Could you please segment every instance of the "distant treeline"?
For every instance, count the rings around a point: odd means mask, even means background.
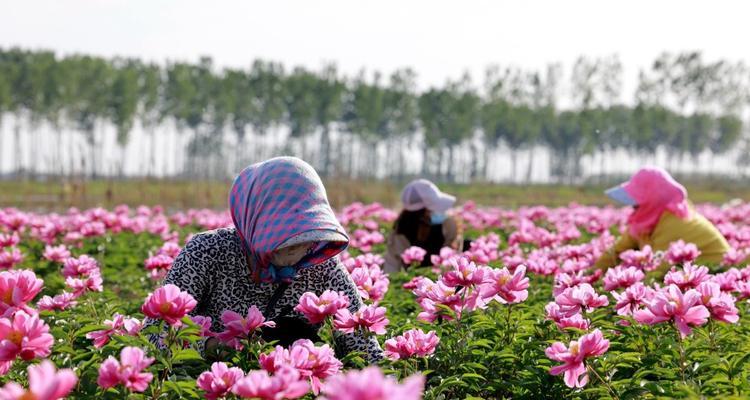
[[[190,138],[182,174],[226,173],[221,163],[231,151],[235,163],[247,162],[249,139],[285,129],[292,142],[319,134],[319,141],[305,153],[323,175],[353,174],[353,164],[365,165],[359,176],[385,169],[385,176],[403,175],[407,144],[418,146],[423,154],[422,173],[447,180],[455,179],[459,167],[472,179],[485,179],[491,149],[507,148],[512,159],[513,177],[524,175],[516,163],[517,152],[544,146],[550,148],[550,170],[556,179],[565,180],[581,174],[581,158],[592,153],[624,149],[648,160],[660,147],[677,161],[709,150],[716,156],[744,144],[742,117],[748,107],[750,71],[741,63],[721,61],[707,62],[699,52],[660,55],[649,68],[639,72],[637,90],[628,101],[623,102],[621,61],[615,56],[591,59],[581,56],[566,75],[559,64],[552,64],[542,71],[529,71],[511,67],[490,67],[478,85],[468,75],[422,91],[417,90],[415,71],[403,69],[386,76],[373,72],[344,77],[333,64],[314,71],[300,67],[289,69],[275,62],[256,61],[247,69],[217,68],[208,57],[197,63],[171,62],[161,65],[128,58],[105,58],[83,55],[60,56],[51,51],[34,51],[0,48],[0,115],[12,115],[24,124],[14,135],[32,135],[41,124],[58,129],[76,129],[89,145],[88,175],[98,176],[102,125],[116,126],[118,145],[125,146],[136,123],[151,135],[158,135],[163,124],[174,124]],[[457,162],[457,152],[473,152],[469,161]],[[234,136],[236,145],[227,149],[226,136]],[[534,152],[525,173],[530,177]],[[737,162],[748,162],[740,151]],[[385,149],[379,158],[373,148]]]

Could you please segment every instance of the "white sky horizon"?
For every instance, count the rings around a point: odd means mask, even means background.
[[[465,72],[471,73],[475,87],[480,87],[486,67],[493,64],[543,71],[547,63],[562,63],[567,77],[576,58],[581,55],[596,57],[618,54],[624,66],[623,102],[631,103],[639,68],[647,68],[661,52],[702,51],[707,60],[750,61],[750,24],[746,23],[750,3],[741,1],[658,1],[528,0],[521,2],[478,0],[467,1],[381,0],[376,3],[346,0],[309,1],[301,0],[249,1],[218,0],[210,2],[191,0],[178,1],[124,0],[4,0],[0,8],[0,48],[52,49],[61,55],[80,53],[110,57],[116,56],[135,57],[163,64],[169,61],[196,61],[202,56],[211,56],[217,67],[247,67],[256,59],[282,62],[287,69],[300,65],[315,70],[330,62],[335,62],[342,73],[350,77],[362,70],[388,73],[407,66],[417,72],[419,89],[443,85],[447,79],[457,79]]]

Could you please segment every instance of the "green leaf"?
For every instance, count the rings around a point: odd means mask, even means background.
[[[462,378],[465,379],[469,378],[476,379],[483,381],[486,381],[486,378],[481,375],[474,373],[464,373],[463,375],[462,373]]]
[[[174,361],[202,360],[203,359],[197,351],[194,349],[187,348],[189,349],[183,349],[178,352],[174,357]]]

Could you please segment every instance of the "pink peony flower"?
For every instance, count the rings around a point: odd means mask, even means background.
[[[599,356],[605,353],[609,347],[609,341],[604,339],[600,329],[596,329],[592,332],[584,335],[577,341],[571,341],[567,347],[561,342],[555,342],[544,351],[547,357],[554,361],[563,362],[563,364],[551,368],[549,372],[553,375],[558,375],[564,372],[564,382],[569,388],[581,387],[585,386],[589,379],[584,362],[588,358]]]
[[[608,305],[608,298],[604,295],[598,295],[590,284],[586,283],[566,289],[559,295],[555,297],[555,301],[560,307],[561,312],[565,317],[570,317],[583,311],[589,312],[593,309]]]
[[[559,305],[553,301],[550,302],[545,305],[545,312],[546,316],[545,319],[555,321],[555,322],[565,317],[561,311]]]
[[[97,292],[103,292],[103,281],[101,277],[100,271],[96,269],[83,278],[78,278],[68,277],[65,282],[67,286],[71,288],[74,298],[78,298],[88,291]]]
[[[318,297],[315,293],[309,292],[304,293],[300,298],[299,303],[294,309],[302,314],[308,319],[310,323],[315,324],[321,323],[326,317],[335,315],[338,310],[348,307],[349,303],[349,298],[342,292],[337,292],[326,290]]]
[[[83,238],[83,235],[78,232],[72,231],[67,233],[66,233],[63,239],[64,242],[78,247],[81,248],[83,244],[82,242]]]
[[[107,343],[108,343],[112,335],[122,335],[137,336],[142,328],[142,324],[138,319],[126,317],[118,313],[115,313],[112,320],[105,320],[103,325],[107,326],[107,329],[90,332],[86,334],[86,338],[92,340],[95,348],[101,348]]]
[[[25,214],[15,209],[10,209],[7,214],[4,215],[0,214],[0,222],[4,223],[6,227],[10,229],[13,232],[21,232],[25,229],[25,225],[29,222],[29,217]]]
[[[569,328],[575,328],[581,330],[588,330],[590,326],[590,320],[586,319],[580,314],[576,314],[570,317],[564,317],[555,322],[558,328],[562,330]]]
[[[52,297],[45,295],[37,302],[37,306],[40,310],[45,311],[64,310],[68,308],[76,306],[77,302],[74,297],[73,293],[67,292],[63,292],[59,294]]]
[[[731,268],[724,272],[716,274],[710,278],[710,281],[717,283],[720,287],[721,291],[726,292],[732,292],[736,291],[737,282],[742,279],[742,275],[740,271],[735,268]]]
[[[678,241],[671,243],[668,249],[665,253],[665,257],[668,262],[673,265],[677,265],[695,261],[701,254],[696,245],[692,243],[686,243],[682,240],[678,240]]]
[[[106,231],[106,227],[102,222],[96,221],[86,223],[80,227],[80,234],[84,237],[90,237],[103,236]]]
[[[369,253],[362,254],[357,256],[353,258],[346,252],[340,254],[341,261],[350,273],[355,269],[363,267],[368,269],[374,266],[380,267],[384,264],[385,260],[382,256]]]
[[[485,237],[479,237],[471,243],[470,248],[462,254],[463,256],[474,262],[482,264],[487,264],[499,258],[499,254],[496,247],[499,245],[499,238],[497,242]]]
[[[405,265],[409,265],[414,264],[421,263],[428,252],[420,247],[416,246],[412,246],[407,249],[401,254],[401,258]]]
[[[428,322],[432,322],[439,317],[447,319],[454,318],[450,315],[446,314],[445,310],[439,308],[438,305],[442,305],[448,307],[459,319],[464,308],[464,301],[461,294],[458,293],[455,287],[448,287],[441,279],[437,283],[427,278],[423,278],[418,283],[418,287],[412,291],[417,297],[417,301],[423,310],[418,316],[418,319]]]
[[[350,247],[358,249],[363,252],[369,252],[372,250],[372,246],[378,244],[383,243],[385,240],[384,236],[378,231],[371,231],[360,229],[356,229],[350,239]]]
[[[90,275],[94,272],[99,272],[99,267],[97,261],[93,258],[87,255],[82,255],[77,258],[68,258],[64,261],[62,275],[67,278],[71,277],[76,278],[85,277]]]
[[[665,285],[669,285],[673,284],[677,286],[682,290],[696,288],[700,283],[708,280],[711,278],[708,273],[708,268],[704,266],[696,266],[687,261],[683,266],[682,271],[677,270],[674,266],[665,276],[664,281]]]
[[[17,356],[26,361],[39,357],[45,357],[49,355],[54,341],[53,337],[49,332],[49,326],[36,315],[30,315],[22,311],[17,311],[11,318],[0,318],[0,361],[13,361]]]
[[[210,371],[206,371],[200,374],[196,382],[198,387],[206,392],[204,397],[210,400],[221,398],[229,394],[231,389],[240,379],[244,378],[244,372],[240,369],[235,367],[229,368],[224,362],[214,362],[211,367]]]
[[[177,257],[181,251],[181,247],[177,243],[173,241],[166,241],[158,251],[158,254],[163,254],[173,259]]]
[[[6,234],[0,233],[0,248],[13,247],[17,246],[20,242],[20,238],[16,232],[11,233],[13,234]]]
[[[413,329],[405,332],[401,335],[385,341],[385,354],[388,359],[395,360],[409,358],[416,356],[423,357],[433,354],[440,340],[437,336],[435,331],[431,331],[426,334],[420,329]]]
[[[627,250],[619,254],[619,257],[622,262],[622,267],[634,267],[646,271],[651,271],[656,269],[660,265],[661,261],[653,252],[650,245],[645,245],[641,250]]]
[[[146,357],[142,349],[128,346],[122,349],[119,361],[110,355],[100,366],[97,384],[101,387],[107,389],[115,386],[119,384],[124,386],[132,392],[144,392],[154,377],[150,372],[142,372],[153,363],[154,359]]]
[[[736,291],[738,294],[738,298],[743,299],[750,297],[750,281],[747,281],[744,280],[736,282]]]
[[[615,309],[618,315],[625,316],[632,316],[634,311],[641,309],[646,303],[648,301],[652,299],[654,295],[654,290],[644,285],[640,282],[638,282],[625,289],[622,293],[612,292],[612,294],[616,301]]]
[[[591,284],[599,280],[602,274],[602,270],[597,269],[592,275],[585,275],[583,271],[581,271],[574,273],[568,273],[562,272],[557,274],[554,279],[553,296],[557,296],[564,292],[566,289],[578,286],[580,284],[584,283]]]
[[[231,310],[225,310],[220,317],[225,328],[223,332],[217,334],[216,337],[224,343],[238,350],[242,348],[242,344],[239,340],[251,337],[257,329],[264,326],[269,327],[275,327],[275,322],[271,321],[266,321],[264,317],[257,307],[253,305],[249,307],[245,317]]]
[[[485,276],[488,271],[486,267],[478,266],[465,257],[456,257],[449,262],[452,268],[452,269],[444,274],[443,275],[441,280],[449,287],[473,287],[480,284],[485,281]]]
[[[445,268],[450,267],[450,262],[453,258],[458,257],[457,253],[452,247],[445,247],[441,248],[439,254],[436,255],[434,254],[430,256],[430,260],[432,265],[437,267],[441,267]]]
[[[412,290],[416,289],[419,285],[419,284],[424,277],[420,276],[417,276],[413,278],[408,282],[402,285],[402,288],[408,290]]]
[[[149,294],[141,308],[144,315],[151,318],[162,319],[172,326],[180,326],[182,318],[195,308],[197,304],[196,300],[187,292],[181,291],[180,288],[172,284],[168,284],[155,290],[153,293]]]
[[[269,376],[268,372],[263,370],[257,371],[252,371],[246,376],[240,379],[232,386],[231,391],[241,398],[268,400],[295,399],[303,396],[309,392],[309,386],[301,377],[298,371],[292,368],[287,367],[283,367],[272,376]]]
[[[333,323],[335,328],[345,333],[352,333],[356,330],[366,330],[379,335],[385,334],[385,328],[390,321],[386,318],[386,308],[373,305],[369,305],[361,308],[360,310],[353,314],[346,308],[337,311]]]
[[[280,346],[267,355],[263,354],[259,355],[259,362],[262,368],[270,373],[276,374],[279,369],[285,367],[291,367],[298,371],[302,377],[310,379],[312,390],[314,394],[318,395],[321,385],[321,381],[339,372],[343,365],[335,356],[333,350],[327,345],[316,347],[312,341],[305,339],[301,339],[294,342],[288,350]]]
[[[738,311],[735,305],[735,298],[729,293],[722,292],[719,284],[712,282],[702,282],[696,289],[701,295],[702,304],[709,310],[712,318],[722,322],[735,323],[739,320]]]
[[[350,273],[352,279],[357,286],[358,292],[363,299],[375,302],[382,300],[388,289],[389,283],[389,279],[387,275],[383,273],[379,266],[375,265],[372,265],[368,267],[364,266],[354,268]]]
[[[724,254],[723,259],[721,264],[724,266],[736,266],[742,264],[750,255],[747,249],[743,250],[739,250],[735,248],[731,248]]]
[[[561,313],[559,304],[550,301],[545,307],[546,316],[545,319],[554,321],[559,329],[563,330],[566,328],[575,328],[583,330],[587,330],[590,325],[590,321],[584,318],[581,314],[577,313],[571,316],[567,316]]]
[[[173,258],[165,254],[158,254],[145,260],[145,266],[146,270],[150,271],[150,275],[152,279],[159,279],[164,276],[166,271],[170,269],[174,260]]]
[[[43,257],[48,260],[54,262],[63,262],[70,257],[71,254],[65,245],[53,246],[47,245],[43,254]]]
[[[492,298],[502,304],[513,304],[525,301],[528,296],[529,279],[525,276],[526,270],[526,266],[518,266],[513,273],[509,272],[507,268],[495,269],[490,269],[487,278],[486,284],[482,286],[482,296],[486,299]]]
[[[14,361],[0,361],[0,376],[4,376],[5,375],[9,372],[13,365]]]
[[[416,375],[408,378],[400,385],[393,377],[385,376],[379,368],[373,366],[362,370],[351,370],[344,374],[338,375],[328,379],[324,386],[322,400],[387,400],[391,399],[408,400],[417,400],[421,399],[424,386],[424,376]]]
[[[643,280],[645,276],[641,270],[635,267],[630,267],[617,266],[617,267],[608,269],[604,277],[604,290],[609,291],[616,290],[622,288],[626,288],[634,284]]]
[[[699,326],[705,324],[710,314],[709,310],[702,304],[700,293],[694,289],[690,289],[683,293],[677,285],[671,285],[656,292],[653,298],[646,303],[646,308],[641,310],[636,310],[633,314],[634,319],[639,323],[651,325],[672,320],[673,320],[682,337],[685,337],[692,332],[691,326]]]
[[[0,249],[0,269],[11,269],[15,266],[21,263],[23,259],[23,255],[18,248],[9,248],[5,250]]]
[[[143,322],[136,318],[129,317],[125,317],[123,321],[123,325],[122,334],[130,336],[137,336],[143,328]]]
[[[43,360],[40,364],[28,366],[28,375],[29,389],[25,390],[18,384],[14,382],[10,382],[0,389],[0,399],[6,400],[53,400],[62,399],[70,393],[76,384],[78,379],[73,371],[69,369],[56,370],[54,364],[48,360]]]
[[[29,314],[37,313],[26,305],[28,302],[32,301],[41,290],[44,284],[42,280],[37,278],[34,272],[27,270],[0,271],[0,315],[8,317],[18,310],[22,310]]]
[[[193,316],[190,316],[191,321],[197,325],[200,329],[200,337],[212,337],[216,335],[215,333],[211,331],[212,323],[212,318],[206,316],[197,315]]]

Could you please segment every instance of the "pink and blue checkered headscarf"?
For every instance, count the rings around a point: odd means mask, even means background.
[[[244,244],[244,251],[256,261],[251,266],[251,275],[256,282],[273,282],[288,281],[294,278],[298,269],[319,264],[337,255],[346,248],[348,241],[337,241],[318,243],[316,247],[294,267],[280,267],[272,265],[273,252],[284,242],[297,235],[318,230],[326,230],[336,232],[346,237],[345,232],[337,220],[328,202],[324,186],[316,172],[309,164],[297,158],[291,157],[279,157],[251,165],[244,169],[234,181],[229,196],[229,206],[234,224]]]

